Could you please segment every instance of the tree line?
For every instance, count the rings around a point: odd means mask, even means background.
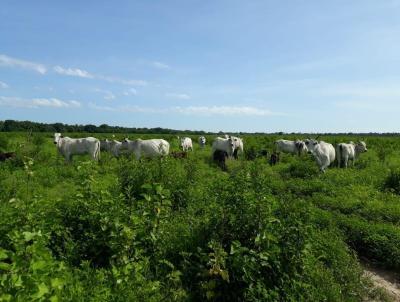
[[[82,125],[78,124],[72,125],[60,123],[41,123],[29,121],[3,120],[5,121],[0,121],[0,132],[20,132],[24,131],[41,132],[58,132],[63,133],[67,132],[88,133],[128,133],[151,134],[182,134],[184,133],[190,135],[215,135],[213,134],[221,135],[226,133],[222,131],[216,132],[210,132],[198,130],[180,130],[157,127],[153,128],[143,128],[129,127],[111,126],[106,124],[102,124],[98,126],[90,124]],[[355,133],[351,132],[345,133],[312,133],[314,134],[295,132],[290,133],[280,132],[268,133],[268,134],[283,135],[288,134],[293,135],[304,136],[309,135],[316,136],[320,134],[323,135],[351,135],[374,136],[380,135],[383,136],[400,136],[399,132],[385,133],[374,132],[364,133]],[[260,135],[267,134],[266,132],[256,132],[252,133],[244,132],[237,132],[235,133],[229,133],[235,135]]]
[[[21,131],[44,132],[58,132],[62,133],[69,132],[102,133],[132,133],[155,134],[172,134],[187,133],[197,135],[212,134],[205,131],[177,130],[158,127],[152,128],[143,128],[129,127],[111,126],[106,124],[102,124],[98,126],[90,124],[82,125],[78,124],[72,125],[60,123],[41,123],[29,121],[3,120],[5,121],[0,121],[0,132],[17,132]]]

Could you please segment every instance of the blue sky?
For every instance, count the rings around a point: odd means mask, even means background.
[[[370,131],[385,132],[400,132],[400,0],[353,0],[315,1],[311,0],[239,1],[38,1],[12,1],[2,0],[0,12],[0,120],[9,119],[87,124],[103,124],[138,127],[160,127],[211,131],[314,132]]]

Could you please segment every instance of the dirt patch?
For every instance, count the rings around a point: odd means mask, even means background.
[[[376,287],[384,289],[387,294],[394,300],[392,301],[400,302],[400,276],[393,272],[379,268],[375,267],[368,263],[361,263],[364,270],[364,275],[370,279]]]

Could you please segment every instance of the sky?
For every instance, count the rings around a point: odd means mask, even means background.
[[[75,124],[104,124],[134,127],[159,127],[177,129],[235,132],[400,132],[400,0],[286,0],[238,1],[234,0],[130,1],[40,1],[27,1],[3,0],[0,4],[0,120],[10,119]]]

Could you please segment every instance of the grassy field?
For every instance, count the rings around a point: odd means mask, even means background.
[[[131,157],[114,158],[103,152],[99,163],[90,161],[88,156],[76,156],[70,165],[56,152],[51,133],[0,133],[0,151],[17,151],[16,159],[0,163],[0,301],[363,301],[367,299],[387,300],[384,294],[371,288],[369,282],[362,277],[359,257],[393,271],[400,269],[400,139],[393,137],[365,137],[369,151],[361,156],[353,168],[346,169],[330,168],[322,176],[310,154],[299,157],[283,155],[278,165],[270,167],[265,157],[248,162],[243,155],[237,161],[229,160],[227,173],[222,171],[210,160],[210,135],[206,148],[201,151],[197,143],[187,159],[158,159],[137,161]],[[289,135],[244,136],[245,150],[272,149],[274,140],[279,138],[296,139]],[[178,141],[174,135],[141,135],[142,139],[152,137],[163,138],[171,142],[171,150],[178,150]],[[360,140],[355,136],[326,136],[323,140],[334,143]],[[98,138],[111,138],[111,134],[101,134]],[[71,133],[71,137],[90,136]]]

